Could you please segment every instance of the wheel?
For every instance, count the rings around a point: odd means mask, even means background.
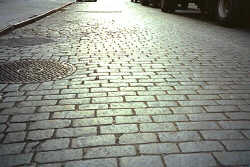
[[[240,2],[237,0],[218,0],[216,14],[217,17],[216,17],[219,22],[220,23],[227,26],[231,26],[237,23],[236,19],[241,17],[239,17],[240,13]]]
[[[147,0],[140,0],[141,4],[141,5],[146,6],[150,5],[149,4],[149,1]]]
[[[172,13],[175,12],[177,5],[177,0],[161,0],[161,10],[164,12]]]
[[[185,1],[181,2],[181,9],[186,10],[188,9],[188,1]]]

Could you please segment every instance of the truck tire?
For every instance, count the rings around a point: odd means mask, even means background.
[[[149,4],[149,1],[147,0],[140,0],[141,4],[141,5],[146,6],[150,5]]]
[[[216,17],[220,24],[228,26],[232,26],[238,23],[237,22],[237,21],[240,15],[240,5],[241,1],[237,0],[218,0],[217,7]]]
[[[164,12],[172,13],[175,12],[175,11],[177,7],[177,0],[161,0],[161,10]]]

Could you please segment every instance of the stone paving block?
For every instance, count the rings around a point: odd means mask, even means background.
[[[129,86],[128,83],[102,83],[101,86],[104,87],[125,87]]]
[[[33,130],[38,129],[50,129],[59,128],[70,127],[68,126],[72,123],[71,122],[70,120],[45,120],[41,121],[31,122],[30,125],[29,129]]]
[[[115,119],[117,124],[124,123],[139,123],[148,122],[152,122],[152,121],[149,116],[116,116]]]
[[[167,90],[168,94],[173,95],[185,95],[192,94],[190,95],[195,94],[196,94],[198,93],[193,90]]]
[[[183,114],[184,115],[176,114],[174,115],[162,115],[152,116],[154,121],[157,122],[173,122],[184,121],[188,121],[187,117]]]
[[[214,101],[216,100],[191,100],[189,101],[178,101],[178,103],[182,106],[204,106],[214,105],[218,104]]]
[[[59,101],[59,104],[66,105],[71,104],[75,105],[73,104],[89,104],[90,102],[90,98],[85,98],[83,99],[63,99]]]
[[[173,87],[169,86],[151,86],[153,87],[148,87],[146,88],[150,91],[166,91],[173,90]]]
[[[122,133],[131,133],[138,132],[138,128],[136,124],[124,124],[120,125],[113,125],[105,126],[101,126],[100,129],[101,134],[107,134]]]
[[[131,109],[111,109],[107,110],[97,110],[97,116],[116,116],[129,115],[133,115],[133,113]]]
[[[129,146],[130,145],[126,146],[111,146],[103,147],[89,148],[86,153],[85,152],[84,158],[91,158],[114,157],[129,156],[136,155],[136,151],[134,146]]]
[[[16,102],[23,101],[28,97],[26,96],[19,96],[15,97],[5,97],[3,100],[3,102]]]
[[[205,106],[205,109],[209,112],[232,112],[239,111],[239,110],[236,106],[230,105],[232,106],[228,105],[229,106],[226,105],[220,106],[216,105],[218,106]]]
[[[242,112],[236,112],[232,113],[226,113],[227,116],[230,117],[231,120],[250,120],[250,113]]]
[[[64,111],[68,111],[75,110],[75,105],[55,105],[53,106],[43,106],[39,108],[38,112],[52,112],[61,111],[59,112]]]
[[[64,138],[62,139],[55,139],[47,140],[41,143],[37,148],[38,151],[43,151],[56,150],[69,148],[70,140],[68,138]]]
[[[125,102],[121,103],[113,103],[109,104],[112,106],[109,108],[113,109],[120,108],[144,108],[148,107],[144,104],[146,103],[140,102]]]
[[[243,165],[249,165],[250,163],[250,151],[246,151],[244,152],[219,152],[213,153],[216,158],[222,165],[226,165],[235,166],[240,165],[238,166]]]
[[[106,97],[107,95],[107,93],[85,93],[81,94],[78,94],[78,98],[82,98],[93,97]]]
[[[84,110],[86,111],[68,111],[54,112],[53,114],[53,118],[57,119],[62,118],[68,119],[77,118],[84,118],[93,117],[95,116],[95,112],[92,110],[93,111],[89,110]]]
[[[17,154],[22,153],[20,152],[24,149],[25,143],[15,143],[13,144],[0,144],[0,153],[1,157],[3,155],[13,154]]]
[[[220,121],[219,123],[222,128],[225,129],[233,129],[231,130],[238,129],[246,129],[246,130],[250,129],[250,121]]]
[[[171,101],[158,101],[154,102],[147,102],[148,106],[151,107],[167,107],[178,106],[177,102]]]
[[[12,123],[10,124],[9,125],[7,131],[7,132],[22,131],[26,129],[26,123]]]
[[[16,102],[1,102],[0,107],[0,109],[10,108],[14,107],[15,103]]]
[[[164,95],[167,93],[164,91],[137,91],[138,95],[140,96],[144,96],[157,95]]]
[[[49,118],[49,113],[34,113],[32,114],[19,115],[15,115],[11,118],[11,122],[24,122],[33,121],[44,120],[48,120]]]
[[[49,129],[47,130],[41,130],[29,131],[27,138],[27,139],[32,140],[41,140],[51,138],[53,135],[54,131],[53,129]]]
[[[5,86],[5,89],[2,91],[5,92],[18,91],[21,85],[22,84],[8,84],[6,88]]]
[[[245,105],[248,103],[244,100],[216,100],[217,103],[221,105]]]
[[[72,147],[74,148],[78,148],[92,146],[100,146],[109,145],[113,145],[115,144],[115,140],[116,140],[114,135],[100,135],[98,136],[92,136],[84,137],[80,137],[73,139],[72,140]]]
[[[7,97],[12,97],[15,96],[13,97],[18,96],[22,96],[26,93],[23,91],[16,91],[12,92],[4,92],[6,93],[2,96]]]
[[[60,163],[51,163],[49,164],[42,164],[37,167],[61,167],[63,165]]]
[[[183,95],[160,95],[156,96],[158,100],[164,100],[162,101],[171,100],[176,100],[174,101],[179,100],[187,100],[187,98]]]
[[[84,110],[99,109],[108,109],[108,107],[109,109],[108,104],[85,104],[83,105],[79,105],[79,110]]]
[[[153,167],[151,166],[158,167],[164,167],[163,162],[162,164],[161,157],[159,156],[138,156],[134,157],[126,157],[120,158],[120,166],[123,167],[133,167],[131,166],[137,167],[141,166],[148,167]]]
[[[36,90],[39,86],[39,84],[25,84],[27,85],[23,85],[20,89],[20,91],[32,91]]]
[[[5,114],[11,115],[18,114],[27,114],[31,113],[30,114],[35,112],[36,108],[37,107],[22,107],[18,108],[20,107],[16,108],[18,107],[14,107],[12,108],[4,109],[1,113],[0,111],[0,115]]]
[[[119,143],[122,144],[129,144],[140,143],[144,143],[157,142],[158,141],[156,135],[152,133],[138,133],[134,134],[124,134],[119,137]]]
[[[73,127],[89,126],[99,125],[112,124],[113,120],[112,117],[102,117],[98,118],[91,118],[77,119],[73,120]]]
[[[123,91],[143,91],[147,89],[144,87],[120,87],[120,90]]]
[[[142,132],[153,132],[168,131],[174,131],[176,130],[175,126],[171,123],[144,123],[139,125],[141,133]]]
[[[29,153],[31,154],[24,154],[12,155],[0,156],[0,164],[4,167],[11,167],[19,165],[29,164],[31,161],[33,154]]]
[[[176,154],[168,155],[164,157],[165,162],[168,167],[211,167],[216,166],[216,162],[215,160],[210,154],[206,153],[195,153],[191,154]]]
[[[224,149],[222,145],[217,141],[197,141],[195,142],[190,142],[180,143],[179,146],[182,152],[202,152],[206,151],[204,152],[213,151],[223,151]]]
[[[240,150],[245,151],[243,150],[248,151],[250,150],[250,140],[226,140],[221,142],[224,144],[228,151],[238,151]]]
[[[217,95],[187,95],[190,100],[214,100],[219,99],[221,98]]]
[[[155,101],[155,100],[154,96],[125,96],[125,100],[128,102],[143,101]]]
[[[52,94],[58,95],[59,94],[59,90],[41,90],[37,91],[29,91],[25,94],[28,95],[37,95],[35,96],[40,95],[54,95]]]
[[[132,78],[133,79],[126,78],[124,79],[119,80],[121,79],[111,80],[110,79],[110,83],[130,83],[135,82],[136,84],[137,80]],[[125,76],[124,75],[124,77],[125,77]],[[137,77],[137,76],[136,75],[136,77]]]
[[[26,100],[29,101],[42,100],[43,96],[28,96]]]
[[[19,107],[30,107],[43,106],[47,106],[56,105],[57,101],[58,100],[42,100],[40,101],[24,101],[19,103],[18,106]]]
[[[127,96],[132,95],[130,96],[136,95],[136,92],[126,91],[122,91],[120,92],[108,92],[108,96]]]
[[[239,107],[241,111],[250,112],[250,105],[239,105]]]
[[[202,121],[204,122],[178,122],[176,123],[178,128],[181,130],[203,130],[216,129],[220,129],[218,125],[214,122],[208,122]]]
[[[160,141],[165,142],[178,142],[193,141],[197,141],[201,140],[201,138],[197,132],[195,131],[181,131],[177,132],[166,132],[158,133]]]
[[[216,139],[214,140],[230,139],[244,139],[244,137],[239,131],[233,130],[210,130],[206,131],[200,131],[202,135],[205,139],[211,140]]]
[[[92,103],[101,103],[99,104],[104,103],[112,103],[119,102],[123,102],[123,98],[121,97],[95,97],[97,98],[92,98]]]
[[[180,152],[176,144],[170,143],[155,143],[153,144],[147,144],[139,145],[139,150],[141,154],[160,154],[167,153],[165,154],[172,153],[178,153]]]
[[[53,100],[68,99],[74,99],[76,96],[76,94],[66,94],[62,95],[46,95],[45,94],[44,99],[49,100]]]
[[[24,141],[24,137],[25,139],[26,132],[15,132],[11,133],[8,133],[5,138],[4,143],[8,143],[17,142]]]
[[[217,120],[228,120],[228,118],[227,118],[221,113],[204,113],[200,114],[189,114],[187,115],[191,121],[202,121]]]
[[[87,88],[100,87],[100,84],[98,83],[94,83],[90,84],[84,84],[80,85],[78,84],[74,84],[69,86],[69,89],[78,89]]]
[[[73,137],[88,136],[97,135],[97,128],[95,127],[84,127],[80,128],[69,128],[57,129],[56,132],[56,137]]]
[[[69,149],[65,150],[53,151],[42,152],[38,152],[35,157],[35,162],[42,163],[57,162],[73,160],[78,160],[82,159],[82,155],[83,155],[82,149]]]
[[[98,167],[102,166],[103,167],[118,167],[117,164],[117,160],[114,158],[109,158],[107,159],[99,159],[89,160],[75,161],[67,162],[65,165],[65,167],[81,167],[79,166],[86,167]]]
[[[165,114],[171,114],[171,112],[169,108],[141,108],[141,109],[139,108],[137,109],[135,109],[136,115],[150,115]]]
[[[63,89],[61,90],[61,94],[75,94],[88,93],[89,91],[89,89],[88,88],[82,89],[84,88],[80,89]]]
[[[118,90],[118,88],[91,88],[90,91],[91,93],[102,92],[102,93],[109,92],[117,92]]]

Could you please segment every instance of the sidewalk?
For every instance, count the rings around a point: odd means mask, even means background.
[[[61,7],[69,3],[74,2],[74,0],[23,0],[10,0],[12,1],[6,0],[0,0],[0,32],[4,29],[5,29],[12,26],[29,19],[34,18],[40,15],[42,15],[50,11]]]

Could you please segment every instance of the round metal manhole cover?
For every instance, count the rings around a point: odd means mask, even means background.
[[[32,59],[34,60],[22,60],[9,62],[2,64],[0,64],[0,83],[27,83],[42,82],[54,80],[63,78],[70,75],[74,73],[76,69],[73,65],[67,63],[61,62],[54,60],[38,60]]]

